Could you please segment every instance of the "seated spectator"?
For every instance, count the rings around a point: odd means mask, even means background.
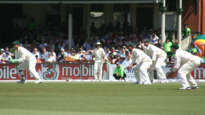
[[[121,65],[121,55],[119,54],[118,53],[112,61],[113,65],[114,64],[118,62],[120,62]]]
[[[5,63],[5,57],[6,53],[5,55],[4,50],[3,48],[1,49],[0,50],[0,63]]]
[[[85,50],[80,50],[79,56],[80,54],[80,60],[85,61],[85,60],[90,61],[92,60],[92,52],[90,51],[85,52]]]
[[[107,61],[110,53],[111,52],[109,47],[106,47],[105,50],[105,57]]]
[[[91,52],[87,52],[87,54],[86,52],[84,56],[86,60],[91,61],[92,59],[92,53]]]
[[[66,55],[70,57],[72,54],[72,52],[73,48],[71,49],[65,49],[65,52],[68,54]]]
[[[127,57],[123,55],[120,55],[120,63],[121,65],[123,61],[124,63],[125,58]]]
[[[159,44],[159,37],[154,33],[153,33],[150,39],[151,44],[155,45]]]
[[[126,53],[126,57],[125,60],[120,64],[125,68],[126,68],[132,63],[131,54],[128,50]]]
[[[9,54],[8,55],[12,57],[13,56],[13,52],[12,54],[7,46],[5,49],[5,53]]]
[[[49,62],[51,62],[49,63],[56,62],[56,58],[53,52],[52,54],[51,51],[48,55],[48,56],[47,60],[44,61]]]
[[[108,59],[111,64],[114,64],[116,60],[117,55],[117,51],[116,53],[114,46],[108,56]]]
[[[34,48],[32,53],[35,55],[36,59],[40,59],[41,58],[40,53],[37,48]]]
[[[12,55],[7,52],[6,51],[4,58],[4,62],[8,62],[9,59],[12,59]]]
[[[51,57],[52,55],[55,60],[56,60],[56,54],[54,50],[52,48],[50,52],[51,53]]]
[[[127,49],[126,46],[123,46],[120,51],[120,55],[126,57],[126,53]]]
[[[81,47],[79,52],[78,53],[80,60],[84,60],[82,61],[86,60],[85,55],[86,53],[83,47]]]
[[[124,66],[123,68],[120,64],[120,62],[117,62],[116,64],[116,68],[114,70],[113,76],[114,76],[116,80],[125,80],[125,76],[126,77]]]
[[[49,53],[46,48],[45,46],[43,49],[43,51],[41,55],[41,59],[44,61],[46,61],[48,58]]]
[[[61,51],[58,56],[57,59],[58,62],[62,62],[66,60],[63,60],[68,56],[67,52],[64,52],[66,51],[62,48],[61,47]]]
[[[77,53],[75,49],[72,49],[71,56],[70,57],[76,60],[80,60],[80,55],[78,54]]]

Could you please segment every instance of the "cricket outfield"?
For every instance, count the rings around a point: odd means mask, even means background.
[[[131,83],[45,83],[39,84],[29,83],[25,84],[9,83],[0,83],[0,114],[3,115],[205,115],[205,83],[199,83],[200,88],[193,90],[187,90],[183,91],[177,90],[181,85],[177,83],[161,84],[157,84],[145,86],[143,85],[138,85]]]

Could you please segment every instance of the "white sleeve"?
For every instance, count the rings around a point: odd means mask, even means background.
[[[173,69],[175,71],[180,67],[181,59],[179,56],[175,56],[175,61]]]
[[[132,64],[137,63],[135,64],[139,64],[141,62],[141,58],[140,54],[138,54],[135,52],[132,53],[132,59],[131,57],[132,61]]]
[[[147,49],[145,45],[143,44],[140,45],[143,50],[146,50]]]
[[[156,59],[156,52],[152,49],[154,48],[151,48],[152,54],[152,61],[155,61]]]
[[[105,57],[105,53],[103,49],[102,50],[102,56]]]
[[[134,52],[132,52],[131,60],[131,64],[134,64],[136,60],[135,55],[134,57]]]
[[[91,50],[90,51],[93,57],[94,56],[96,55],[95,50],[95,49]]]
[[[21,49],[19,49],[18,53],[20,54],[16,54],[20,56],[21,57],[18,57],[17,61],[19,62],[23,62],[25,60],[26,56],[23,50]]]
[[[142,56],[139,51],[138,54],[137,53],[135,63],[139,65],[142,61]]]

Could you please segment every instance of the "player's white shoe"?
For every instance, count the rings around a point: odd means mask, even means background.
[[[25,80],[19,80],[21,81],[17,81],[17,83],[22,84],[26,83],[25,82]]]
[[[160,80],[159,83],[163,84],[168,83],[168,80],[166,79],[162,79],[164,80]]]
[[[39,84],[43,82],[41,80],[37,80],[33,82],[36,84]]]
[[[191,89],[198,89],[200,87],[196,86],[192,86],[194,87],[191,87]]]
[[[179,90],[190,90],[192,88],[188,87],[183,87],[179,88]]]
[[[151,85],[151,83],[145,83],[142,85]]]
[[[147,81],[143,82],[143,85],[151,85],[152,84],[151,81]]]

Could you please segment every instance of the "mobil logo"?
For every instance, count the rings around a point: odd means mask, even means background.
[[[43,80],[58,80],[59,72],[59,65],[55,63],[42,63],[44,64],[39,64],[37,67],[37,71],[39,72],[40,76]]]

